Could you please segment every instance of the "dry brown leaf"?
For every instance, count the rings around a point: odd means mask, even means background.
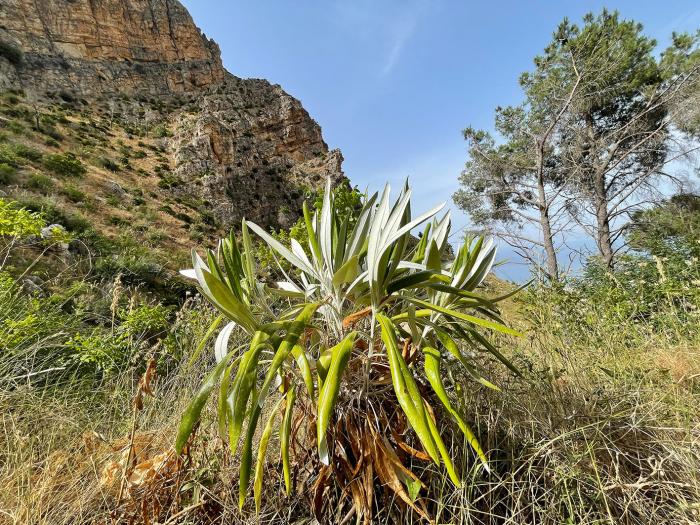
[[[330,466],[326,465],[321,468],[317,479],[312,489],[313,493],[312,504],[312,510],[315,517],[320,521],[322,516],[321,514],[323,502],[323,494],[328,482],[330,471]]]
[[[146,370],[139,381],[136,394],[134,398],[134,406],[140,411],[143,407],[143,398],[144,394],[151,396],[154,396],[153,387],[153,382],[156,376],[156,362],[155,358],[151,357],[148,362]]]
[[[366,317],[372,313],[372,307],[367,307],[354,313],[349,315],[343,319],[342,324],[344,329],[348,328],[355,324],[365,317]]]

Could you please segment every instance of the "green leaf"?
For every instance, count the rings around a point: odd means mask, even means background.
[[[439,452],[427,422],[428,415],[426,414],[424,404],[412,375],[408,369],[397,345],[395,329],[391,320],[381,314],[377,314],[377,319],[380,324],[382,331],[381,335],[388,355],[393,388],[399,403],[406,416],[408,421],[434,463],[439,464]]]
[[[308,393],[310,398],[314,399],[314,385],[312,372],[304,347],[296,344],[292,351],[292,354],[296,361],[299,368]]]
[[[515,374],[520,377],[522,377],[521,372],[512,363],[512,362],[502,355],[494,345],[490,343],[490,341],[480,334],[475,330],[469,330],[470,335],[476,339],[487,351],[493,355]]]
[[[280,255],[293,265],[309,275],[318,278],[317,272],[304,261],[295,255],[291,250],[287,248],[260,227],[254,223],[247,221],[247,225],[270,246],[273,250],[277,251]]]
[[[227,405],[227,401],[230,383],[230,377],[233,369],[240,360],[240,358],[236,358],[226,369],[220,382],[218,402],[217,412],[219,427],[219,433],[224,443],[227,436],[227,422],[230,416]]]
[[[435,275],[435,272],[431,270],[425,270],[412,273],[394,280],[387,285],[387,292],[390,294],[397,292],[401,290],[414,287],[421,284],[426,283],[429,279]]]
[[[410,297],[406,297],[406,300],[413,302],[416,304],[454,318],[458,319],[507,334],[520,337],[522,334],[499,323],[472,316],[467,314],[436,305],[431,303]]]
[[[322,258],[321,251],[318,243],[317,234],[314,229],[311,215],[308,208],[306,201],[303,201],[303,214],[312,255],[318,266],[320,266]]]
[[[273,431],[273,424],[282,398],[280,398],[272,410],[261,435],[258,450],[254,479],[254,497],[256,512],[260,512],[263,483],[264,465],[268,445]]]
[[[231,392],[227,400],[230,416],[228,431],[229,437],[229,444],[232,454],[236,453],[247,405],[257,374],[257,365],[261,351],[268,344],[269,334],[259,331],[254,334],[249,348],[243,356],[231,389]]]
[[[426,411],[426,419],[431,434],[435,442],[450,478],[456,487],[461,487],[461,482],[455,470],[449,453],[430,414]],[[428,402],[424,400],[426,407],[428,406]]]
[[[335,273],[333,276],[332,283],[334,286],[338,287],[344,284],[349,283],[356,279],[361,272],[358,255],[354,255],[347,260]]]
[[[275,354],[269,366],[267,373],[260,390],[258,403],[263,403],[266,397],[272,382],[279,369],[286,360],[294,347],[298,342],[300,338],[315,312],[322,303],[313,303],[305,306],[301,312],[290,326],[285,336]]]
[[[438,328],[434,328],[439,340],[443,345],[465,368],[472,378],[484,386],[493,390],[500,391],[500,388],[480,375],[475,368],[464,356],[453,339],[445,332]]]
[[[261,407],[254,400],[248,420],[248,425],[243,443],[243,447],[241,454],[239,472],[239,509],[243,508],[250,479],[252,467],[252,453],[253,441],[258,422],[261,412]]]
[[[451,404],[443,383],[440,368],[440,363],[441,359],[440,352],[434,348],[428,347],[423,348],[424,358],[424,366],[426,377],[437,396],[445,408],[455,420],[470,445],[482,462],[483,465],[489,472],[488,461],[475,436],[468,425],[457,411]]]
[[[351,354],[357,333],[353,331],[349,334],[337,345],[331,349],[331,358],[326,377],[319,394],[317,413],[317,437],[320,461],[327,466],[329,463],[327,440],[327,430],[340,387],[343,372]]]
[[[287,496],[291,494],[291,474],[289,454],[290,447],[291,427],[294,403],[296,399],[296,391],[293,385],[288,391],[286,395],[286,404],[283,422],[280,434],[281,450],[281,454],[283,466],[283,474]]]
[[[199,419],[202,411],[219,377],[226,367],[230,354],[226,359],[222,360],[208,375],[195,396],[188,406],[183,415],[179,426],[175,443],[175,449],[178,454],[181,453],[195,425]]]

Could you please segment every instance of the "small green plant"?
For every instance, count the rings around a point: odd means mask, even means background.
[[[30,174],[27,180],[25,186],[30,189],[43,193],[47,193],[54,187],[54,183],[53,179],[41,173],[35,173]]]
[[[20,238],[38,234],[45,225],[45,223],[40,213],[32,212],[19,206],[16,202],[10,201],[0,198],[0,237],[16,237]]]
[[[0,41],[0,57],[2,57],[9,61],[12,65],[18,66],[22,65],[23,61],[23,54],[21,50],[14,45],[4,41]]]
[[[26,163],[26,161],[35,162],[41,160],[42,155],[40,151],[23,144],[0,144],[0,163],[7,164],[16,168]]]
[[[154,128],[153,133],[155,137],[160,138],[170,137],[172,136],[172,132],[164,125],[159,125]]]
[[[120,168],[118,164],[112,160],[108,158],[103,158],[99,160],[99,165],[104,168],[112,172],[116,172],[120,171]]]
[[[6,125],[7,129],[13,133],[17,135],[23,135],[26,131],[26,127],[22,123],[17,120],[10,120]]]
[[[87,199],[87,195],[82,191],[76,187],[72,185],[65,185],[61,190],[61,194],[65,196],[69,201],[76,203],[81,202],[85,202]]]
[[[18,156],[16,151],[13,145],[4,143],[5,144],[0,144],[0,163],[2,163],[14,167],[18,167],[23,164],[23,160]]]
[[[120,330],[131,337],[136,337],[153,336],[161,333],[167,329],[170,325],[170,317],[173,311],[173,307],[157,304],[155,305],[142,305],[133,309],[122,311],[120,316],[123,320],[120,326]]]
[[[79,333],[66,342],[66,346],[68,350],[74,354],[74,358],[78,363],[89,366],[103,373],[110,373],[119,369],[127,362],[130,355],[125,350],[127,347],[126,342],[121,334],[116,334],[106,333],[100,330],[95,330],[93,333],[88,335]]]
[[[17,180],[16,176],[17,168],[7,163],[0,162],[0,185],[7,185],[14,184]]]
[[[29,161],[35,162],[41,160],[42,154],[39,150],[22,144],[13,144],[12,148],[16,156]]]
[[[158,187],[164,189],[170,189],[182,185],[182,180],[175,175],[169,172],[160,172],[159,176]]]
[[[78,177],[84,175],[87,170],[80,160],[70,153],[56,153],[47,155],[44,158],[44,166],[49,170],[61,176],[72,177]]]

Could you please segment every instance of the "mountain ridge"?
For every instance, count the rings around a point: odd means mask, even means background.
[[[6,52],[0,54],[0,90],[26,94],[25,112],[77,111],[85,127],[105,126],[112,135],[116,125],[126,136],[116,139],[133,148],[133,141],[154,142],[163,159],[159,159],[158,172],[145,175],[160,177],[152,200],[175,209],[185,199],[192,205],[176,211],[179,216],[200,212],[212,217],[218,227],[206,234],[211,237],[239,224],[244,217],[269,228],[285,228],[297,221],[303,200],[310,199],[329,177],[334,185],[346,184],[340,150],[329,150],[319,127],[298,100],[267,80],[238,78],[224,69],[218,45],[202,33],[180,1],[171,0],[0,0],[0,44]],[[120,175],[139,169],[148,171],[154,166],[141,166],[137,159],[112,173],[103,173],[103,149],[125,149],[108,141],[108,145],[74,145],[64,141],[57,149],[76,155],[87,167],[86,178],[111,176],[118,185],[140,185],[137,179]],[[3,190],[11,195],[23,189],[21,175],[18,187]],[[30,165],[20,170],[42,169],[39,165]],[[182,235],[176,230],[167,230],[166,235]],[[31,131],[41,133],[39,124]],[[28,134],[19,139],[27,143]]]

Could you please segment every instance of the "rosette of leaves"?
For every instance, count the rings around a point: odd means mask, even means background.
[[[439,427],[439,417],[452,420],[471,447],[478,461],[488,470],[488,459],[464,418],[451,401],[452,386],[444,369],[459,365],[477,382],[489,388],[498,388],[481,374],[469,348],[489,352],[509,368],[516,370],[489,339],[490,333],[519,335],[501,321],[496,303],[505,297],[490,299],[478,291],[494,262],[496,250],[492,242],[482,238],[468,239],[447,262],[450,213],[439,216],[442,205],[413,218],[410,205],[411,191],[406,183],[396,200],[390,199],[390,188],[365,198],[361,209],[346,209],[339,214],[329,182],[320,209],[313,213],[305,206],[303,211],[308,240],[304,243],[292,238],[287,247],[254,223],[243,221],[240,244],[232,234],[204,259],[193,251],[193,269],[182,272],[195,279],[202,294],[222,313],[205,340],[218,333],[214,346],[217,363],[183,417],[175,445],[179,452],[185,447],[210,393],[218,389],[218,429],[234,454],[239,454],[239,502],[243,508],[252,478],[255,507],[260,508],[267,449],[273,433],[279,428],[279,448],[285,487],[288,495],[296,478],[298,492],[307,494],[317,517],[331,510],[324,503],[324,489],[333,482],[348,499],[349,511],[368,523],[377,504],[376,490],[395,494],[403,503],[427,518],[427,510],[419,495],[426,485],[407,465],[415,459],[442,465],[454,485],[460,485],[460,477]],[[258,236],[293,269],[282,273],[284,280],[267,286],[257,281],[250,232]],[[228,345],[233,331],[244,333],[245,346]],[[422,232],[418,240],[410,233],[421,226]]]

